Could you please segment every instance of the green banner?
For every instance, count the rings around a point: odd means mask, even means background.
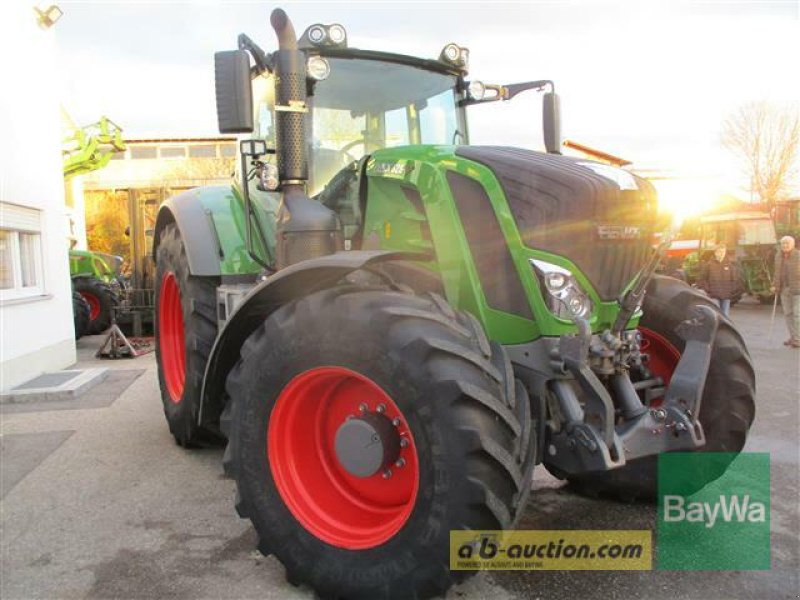
[[[658,456],[657,566],[663,570],[766,570],[770,568],[770,470],[769,453],[744,453],[740,454],[695,452],[697,453],[665,453]],[[724,471],[723,475],[700,490],[695,490],[697,482],[712,479]]]

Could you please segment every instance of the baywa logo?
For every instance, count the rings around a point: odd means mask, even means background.
[[[770,568],[770,482],[769,455],[764,453],[699,453],[668,453],[659,456],[658,469],[659,495],[657,537],[657,563],[659,569],[684,570],[757,570]],[[707,486],[697,489],[701,481],[711,481]]]
[[[751,501],[750,495],[727,497],[721,494],[718,501],[714,503],[687,501],[683,496],[667,495],[663,497],[664,509],[664,521],[670,523],[685,521],[703,523],[706,528],[712,528],[719,518],[728,523],[735,521],[742,523],[746,521],[753,523],[762,523],[766,521],[766,506],[763,502]]]

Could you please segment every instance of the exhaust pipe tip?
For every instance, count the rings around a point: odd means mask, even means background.
[[[280,49],[285,50],[294,50],[297,46],[297,40],[294,28],[288,16],[282,8],[277,8],[272,11],[270,18],[270,22],[275,32],[278,39]]]

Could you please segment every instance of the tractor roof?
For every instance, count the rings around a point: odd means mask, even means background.
[[[345,58],[371,60],[402,64],[453,76],[465,76],[468,71],[457,66],[433,59],[426,59],[407,55],[378,51],[353,48],[320,47],[313,49],[323,57]]]

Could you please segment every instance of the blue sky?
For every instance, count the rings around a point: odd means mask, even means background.
[[[625,2],[280,2],[58,2],[66,14],[56,26],[61,55],[58,70],[66,109],[82,124],[105,114],[121,124],[128,136],[197,136],[215,133],[212,59],[214,51],[235,48],[237,33],[245,32],[269,51],[274,39],[268,24],[269,12],[278,5],[287,11],[299,32],[314,22],[340,22],[347,28],[350,46],[436,57],[446,42],[454,41],[471,49],[471,75],[486,82],[500,83],[543,78],[554,79],[562,98],[564,136],[634,160],[637,165],[712,175],[734,186],[736,166],[718,143],[722,119],[744,102],[761,99],[800,103],[800,79],[797,75],[800,5],[796,0],[755,2],[662,2],[641,0]],[[537,95],[519,95],[513,102],[477,107],[471,116],[473,141],[540,148],[540,107]]]

